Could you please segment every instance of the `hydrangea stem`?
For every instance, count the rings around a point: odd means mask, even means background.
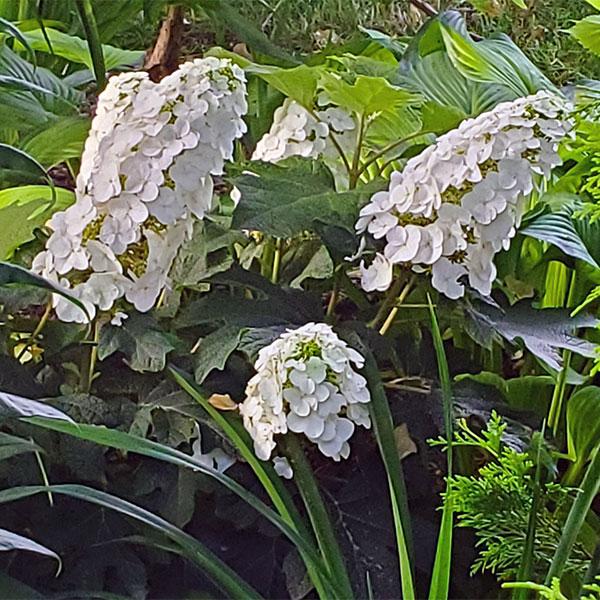
[[[283,437],[282,447],[289,460],[294,472],[294,479],[307,511],[318,545],[327,567],[333,578],[338,582],[341,598],[353,598],[354,596],[341,549],[337,541],[329,513],[319,491],[319,487],[301,444],[297,437],[291,433]]]
[[[384,336],[392,325],[400,307],[410,292],[416,280],[416,275],[412,275],[411,279],[408,281],[400,293],[395,304],[389,314],[387,318],[382,326],[379,331],[380,335]]]
[[[89,352],[85,353],[80,378],[80,388],[82,392],[89,394],[91,389],[92,382],[93,382],[98,353],[98,345],[100,325],[98,321],[94,320],[91,330],[91,336],[87,343],[89,346]]]
[[[50,316],[53,306],[52,302],[52,298],[50,298],[47,304],[44,312],[39,322],[32,333],[28,340],[17,356],[17,360],[21,360],[25,354],[33,345],[40,334],[44,328]]]

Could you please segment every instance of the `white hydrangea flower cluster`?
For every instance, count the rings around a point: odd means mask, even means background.
[[[268,460],[276,446],[274,436],[288,432],[303,433],[326,456],[338,461],[349,456],[350,448],[348,441],[354,433],[355,424],[368,428],[371,424],[367,405],[371,398],[365,378],[354,370],[364,364],[363,357],[339,338],[328,325],[321,323],[310,323],[294,330],[289,330],[260,351],[255,366],[257,372],[249,381],[246,390],[246,398],[239,408],[245,427],[253,438],[255,452],[260,459]]]
[[[241,69],[229,61],[210,57],[188,62],[158,83],[151,82],[147,73],[125,73],[112,78],[98,99],[97,111],[86,143],[76,189],[76,203],[65,211],[55,214],[49,222],[52,233],[43,252],[36,257],[33,266],[35,271],[63,285],[84,302],[91,316],[98,310],[109,310],[118,298],[124,297],[141,312],[151,309],[161,292],[169,283],[168,274],[180,246],[190,234],[194,216],[201,219],[211,207],[213,195],[212,175],[222,173],[224,163],[233,156],[234,143],[247,129],[242,117],[247,111],[245,77]],[[57,314],[64,321],[85,321],[86,317],[80,309],[58,297],[55,301]]]
[[[392,284],[394,265],[403,265],[417,272],[431,270],[433,287],[454,300],[464,294],[465,288],[462,278],[466,276],[469,286],[488,296],[497,273],[492,259],[502,249],[508,249],[522,218],[526,198],[549,177],[553,168],[561,164],[558,148],[561,140],[570,134],[574,124],[569,116],[573,108],[565,99],[544,90],[534,95],[498,105],[492,111],[462,122],[458,128],[444,135],[417,156],[408,161],[403,171],[393,173],[387,190],[374,194],[369,204],[362,209],[356,228],[359,233],[367,232],[377,239],[385,239],[385,246],[368,267],[361,263],[362,287],[367,291],[384,291]]]
[[[354,119],[345,111],[338,107],[330,106],[322,110],[315,111],[314,116],[307,110],[294,100],[287,98],[282,105],[275,110],[273,122],[270,130],[260,139],[252,156],[252,160],[260,160],[266,162],[276,163],[286,158],[294,156],[317,158],[323,155],[335,155],[329,135],[331,131],[339,137],[338,141],[342,147],[345,139],[354,137],[356,126]]]

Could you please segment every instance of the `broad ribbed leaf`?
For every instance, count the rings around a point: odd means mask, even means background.
[[[84,144],[88,134],[91,122],[88,118],[76,116],[65,116],[60,118],[46,129],[38,132],[31,136],[20,145],[22,149],[46,168],[50,168],[70,159],[79,159],[83,151]]]
[[[0,88],[0,112],[5,123],[9,124],[11,128],[22,130],[33,129],[47,125],[59,115],[76,114],[76,108],[83,98],[83,94],[66,84],[49,70],[41,67],[36,67],[4,45],[0,45],[0,75],[27,82],[45,90],[44,92],[11,90]]]
[[[63,210],[74,202],[74,193],[63,188],[57,188],[53,189],[48,186],[32,185],[5,189],[0,191],[0,230],[2,234],[0,238],[0,260],[7,260],[18,247],[34,238],[34,230],[45,224],[55,211]]]
[[[594,267],[598,268],[598,264],[592,256],[577,231],[570,211],[562,211],[555,213],[543,214],[527,225],[520,233],[551,244],[557,247],[569,256],[582,260],[586,262]]]
[[[556,89],[552,84],[525,56],[507,36],[501,35],[475,42],[468,35],[464,20],[456,11],[448,11],[427,22],[418,34],[412,39],[400,64],[400,73],[403,83],[431,100],[458,108],[468,115],[476,115],[489,110],[501,102],[513,100],[517,97],[543,89]]]
[[[567,439],[569,456],[571,460],[585,463],[600,444],[600,387],[590,386],[578,390],[569,400],[567,406]]]
[[[9,145],[0,143],[0,184],[8,182],[15,183],[36,183],[47,179],[47,175],[44,167],[24,151]]]
[[[30,61],[35,64],[36,60],[34,51],[28,43],[26,39],[21,31],[16,25],[9,21],[4,18],[0,17],[0,33],[3,33],[16,39],[24,46],[27,52]]]
[[[600,15],[591,15],[577,22],[569,31],[585,48],[596,54],[600,54]]]
[[[23,34],[29,45],[35,50],[54,54],[74,63],[84,64],[90,71],[93,67],[92,60],[86,40],[51,28],[46,28],[46,32],[50,41],[52,49],[50,49],[41,29],[29,31]],[[104,56],[106,70],[115,70],[139,66],[144,56],[144,51],[125,50],[109,45],[103,44],[102,48]]]

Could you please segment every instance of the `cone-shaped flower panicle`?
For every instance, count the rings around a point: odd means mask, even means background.
[[[117,299],[124,297],[141,312],[153,307],[162,290],[169,285],[169,271],[179,248],[190,234],[194,218],[202,218],[211,208],[213,196],[212,175],[221,173],[225,162],[232,158],[234,143],[247,129],[242,117],[247,111],[245,78],[242,70],[229,61],[210,57],[188,62],[158,83],[151,82],[147,73],[125,73],[111,78],[106,88],[99,96],[97,109],[85,147],[77,180],[76,204],[54,215],[48,225],[52,232],[45,249],[34,261],[33,270],[62,285],[83,301],[90,313],[110,310]],[[55,296],[58,317],[66,321],[84,321],[86,316],[79,308]]]
[[[509,247],[522,218],[527,197],[544,182],[561,162],[558,152],[559,143],[572,132],[571,107],[565,99],[544,90],[534,95],[498,105],[492,111],[462,122],[458,128],[442,136],[417,156],[409,160],[402,171],[392,173],[388,189],[375,194],[361,212],[355,227],[359,233],[367,233],[377,240],[384,240],[383,249],[368,265],[361,263],[362,285],[366,291],[384,291],[392,284],[395,264],[420,272],[431,271],[433,287],[454,300],[465,293],[465,282],[486,296],[490,294],[496,271],[493,261],[496,253]]]
[[[327,324],[309,323],[295,330],[289,330],[260,351],[255,366],[257,372],[250,380],[246,389],[246,400],[239,406],[245,426],[253,438],[255,451],[260,460],[268,460],[276,446],[275,436],[289,431],[303,435],[325,455],[337,461],[348,456],[350,452],[349,441],[357,425],[369,428],[371,424],[367,404],[371,401],[366,379],[355,370],[364,364],[363,357],[339,338]]]

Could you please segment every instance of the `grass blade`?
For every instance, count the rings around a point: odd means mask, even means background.
[[[392,417],[374,356],[368,347],[364,345],[356,333],[352,332],[347,335],[348,343],[359,350],[365,359],[363,374],[367,380],[371,396],[369,406],[374,432],[387,475],[394,522],[398,553],[402,594],[403,600],[412,600],[416,597],[414,587],[410,551],[412,537],[406,490],[403,473],[394,438]]]
[[[313,472],[305,455],[304,450],[296,436],[291,433],[284,437],[283,449],[289,459],[294,472],[294,480],[302,498],[316,536],[319,549],[330,573],[339,586],[340,592],[343,598],[353,598],[353,592],[343,555],[336,538],[329,513],[321,495]]]
[[[600,489],[600,452],[596,452],[592,458],[580,487],[566,520],[560,540],[545,580],[546,585],[550,585],[553,579],[562,576],[564,567],[594,499]]]
[[[205,465],[186,454],[170,447],[135,435],[101,426],[82,424],[38,417],[30,417],[23,420],[34,425],[66,434],[102,445],[139,454],[198,471],[216,480],[238,496],[256,510],[274,525],[295,544],[309,565],[317,570],[320,565],[320,560],[313,547],[302,536],[261,500],[227,475]]]
[[[196,539],[160,517],[140,507],[120,498],[86,486],[66,484],[47,486],[27,486],[11,488],[0,492],[0,503],[12,501],[32,496],[37,494],[50,492],[80,499],[113,510],[147,525],[164,535],[180,547],[187,558],[202,568],[207,574],[229,597],[244,600],[252,598],[257,599],[262,598],[254,589],[245,582],[228,566]]]
[[[453,534],[453,509],[449,501],[445,500],[443,510],[429,594],[430,599],[443,600],[448,599],[451,570]],[[453,471],[453,405],[450,375],[442,338],[434,308],[430,297],[428,295],[428,302],[432,328],[432,334],[441,388],[445,429],[445,434],[447,441],[447,471],[449,478]]]

